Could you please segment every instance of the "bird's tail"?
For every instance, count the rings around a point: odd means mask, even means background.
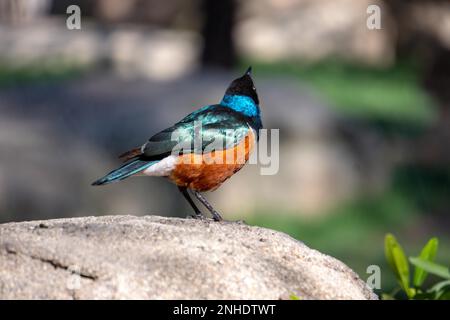
[[[119,168],[112,171],[105,176],[99,179],[92,183],[93,186],[103,185],[111,183],[117,181],[122,180],[143,170],[151,166],[158,161],[145,161],[137,159],[124,164]]]

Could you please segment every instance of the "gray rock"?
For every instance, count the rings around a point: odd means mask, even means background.
[[[219,223],[207,220],[203,221],[152,216],[139,217],[131,216],[103,216],[1,224],[0,229],[0,299],[232,299],[282,299],[294,294],[303,299],[377,299],[377,297],[353,271],[341,262],[310,248],[283,233],[235,222]]]

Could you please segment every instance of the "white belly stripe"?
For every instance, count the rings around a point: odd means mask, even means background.
[[[154,165],[144,170],[143,173],[148,176],[169,176],[173,170],[174,170],[176,165],[177,157],[173,155],[171,155],[165,158],[164,158],[160,161]]]

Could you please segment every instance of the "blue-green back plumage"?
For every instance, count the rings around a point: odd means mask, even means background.
[[[205,107],[187,116],[173,126],[162,131],[150,138],[143,148],[143,157],[146,159],[156,159],[161,156],[166,156],[171,153],[175,146],[184,141],[185,147],[190,140],[191,144],[191,148],[184,148],[183,152],[193,152],[200,153],[209,145],[214,142],[224,141],[222,148],[218,144],[216,150],[225,149],[236,146],[248,133],[252,129],[256,131],[260,129],[260,117],[249,117],[227,106],[220,104]],[[200,148],[196,148],[194,140],[201,137],[201,143]]]

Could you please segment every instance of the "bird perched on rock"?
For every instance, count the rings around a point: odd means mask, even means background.
[[[126,163],[96,181],[92,185],[103,185],[122,180],[135,175],[157,176],[166,177],[177,185],[180,191],[192,207],[194,211],[194,218],[205,218],[188,193],[190,192],[208,209],[216,221],[222,220],[221,216],[209,203],[200,192],[215,190],[226,180],[243,167],[248,160],[251,152],[259,138],[259,131],[262,127],[258,96],[251,75],[251,66],[244,75],[234,80],[228,87],[222,100],[219,104],[205,106],[190,114],[172,126],[154,135],[141,147],[130,150],[119,157]]]

